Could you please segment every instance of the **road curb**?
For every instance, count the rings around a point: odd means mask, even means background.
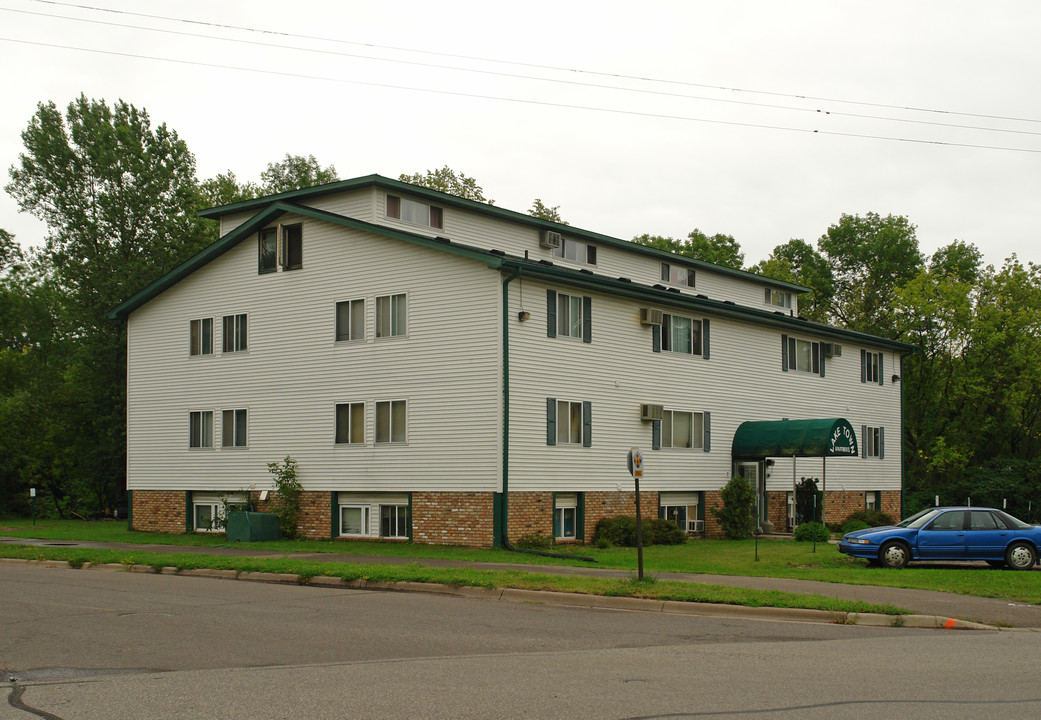
[[[874,627],[938,629],[1036,631],[1030,628],[1003,628],[959,619],[927,615],[889,615],[874,613],[855,613],[797,608],[756,607],[707,603],[699,603],[614,596],[604,596],[513,588],[488,588],[434,583],[369,581],[364,579],[347,580],[329,576],[314,576],[306,579],[297,574],[254,572],[201,568],[181,570],[168,566],[157,570],[151,566],[86,562],[80,568],[111,572],[121,571],[281,584],[308,585],[319,587],[381,591],[416,592],[513,602],[698,616],[856,625]],[[17,565],[46,568],[75,569],[67,561],[0,558],[0,567]]]

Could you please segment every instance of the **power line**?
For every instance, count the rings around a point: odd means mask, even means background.
[[[655,113],[497,96],[364,81],[281,71],[265,70],[255,68],[172,58],[167,58],[109,50],[103,50],[59,44],[0,37],[0,41],[43,47],[114,56],[269,75],[407,91],[542,106],[610,113],[624,115],[741,127],[865,139],[944,146],[1032,153],[1041,153],[1041,149],[1020,148],[906,138],[789,127],[774,125],[718,120],[660,113]]]
[[[143,13],[51,0],[30,0],[37,3],[154,19],[262,34],[375,48],[400,52],[414,53],[572,73],[717,90],[823,102],[837,103],[898,110],[987,119],[1034,123],[1041,123],[1041,119],[999,115],[842,99],[799,94],[741,88],[589,70],[473,56],[347,40],[329,37],[295,34],[282,31],[260,29],[242,26]]]
[[[647,89],[623,87],[588,82],[551,78],[389,58],[375,56],[227,37],[92,19],[0,7],[0,11],[129,29],[226,42],[324,55],[344,57],[477,74],[608,90],[695,100],[790,111],[816,113],[834,116],[910,124],[1022,135],[1041,136],[1041,132],[903,118],[836,111],[695,95]],[[128,15],[138,15],[157,19],[162,17],[121,11],[110,11]],[[223,27],[212,23],[185,20],[180,22],[193,23]],[[46,4],[65,5],[47,0],[35,0]]]

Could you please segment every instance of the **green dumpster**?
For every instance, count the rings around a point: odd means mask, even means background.
[[[238,511],[229,513],[227,520],[226,533],[228,542],[259,542],[279,539],[279,521],[276,514],[264,512]]]

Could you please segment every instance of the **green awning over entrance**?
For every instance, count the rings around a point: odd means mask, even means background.
[[[798,457],[855,457],[859,454],[856,435],[848,421],[842,418],[825,419],[765,421],[744,422],[738,428],[733,439],[732,458]]]

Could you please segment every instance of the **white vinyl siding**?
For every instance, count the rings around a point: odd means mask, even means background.
[[[497,322],[502,280],[483,263],[306,219],[306,270],[258,277],[256,239],[235,246],[131,314],[128,323],[128,480],[131,488],[179,490],[252,486],[259,490],[272,486],[266,463],[291,455],[299,464],[299,476],[307,491],[365,489],[376,478],[388,490],[493,492],[499,483],[501,330]],[[199,362],[185,351],[187,319],[223,315],[229,308],[249,314],[249,351],[232,362]],[[408,342],[375,341],[375,297],[404,291],[409,300]],[[374,402],[407,398],[410,407],[406,444],[374,448]],[[366,402],[365,446],[339,446],[332,440],[334,402]],[[347,299],[366,300],[365,339],[359,342],[331,343],[334,303]],[[214,452],[191,450],[186,439],[189,411],[216,408]],[[248,408],[248,447],[221,448],[221,409]],[[388,287],[387,277],[403,279],[399,287]]]

